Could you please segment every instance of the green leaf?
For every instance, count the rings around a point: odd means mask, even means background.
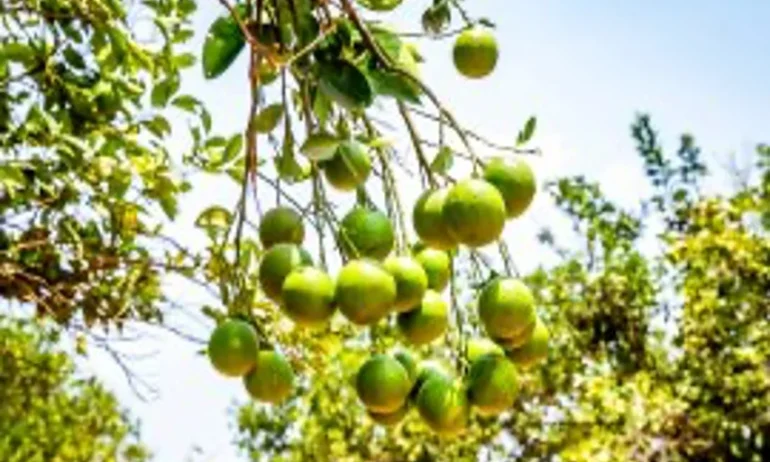
[[[420,104],[420,93],[418,88],[405,76],[395,72],[380,70],[368,71],[368,76],[375,92],[380,95],[389,96],[399,100],[416,104]]]
[[[218,77],[226,71],[245,47],[245,40],[237,24],[229,13],[216,19],[211,25],[204,42],[202,54],[202,64],[204,77],[207,79],[213,79]],[[241,18],[245,18],[245,5],[238,5],[237,9]]]
[[[179,68],[186,68],[191,67],[196,63],[196,58],[194,54],[190,53],[183,53],[174,57],[173,61],[175,65]]]
[[[261,110],[259,114],[255,117],[254,124],[256,131],[260,133],[268,133],[274,130],[278,125],[284,114],[284,109],[283,105],[279,103],[275,103],[268,106]]]
[[[180,86],[180,82],[178,74],[172,74],[169,78],[162,80],[155,84],[151,93],[151,102],[154,107],[161,108],[166,107],[169,101],[178,91]]]
[[[192,96],[188,95],[181,95],[172,100],[171,104],[181,109],[194,114],[195,109],[201,104],[199,100]]]
[[[374,93],[370,84],[364,73],[350,62],[342,60],[338,60],[334,62],[321,64],[319,71],[319,87],[331,99],[338,104],[350,110],[366,108],[372,104],[374,97]]]
[[[141,123],[152,133],[159,138],[162,138],[167,135],[171,133],[171,127],[168,121],[164,117],[157,115],[151,119],[147,121]]]
[[[382,51],[393,61],[396,61],[401,53],[402,43],[401,39],[393,32],[381,26],[372,25],[371,30],[372,35]]]
[[[443,146],[439,151],[431,163],[430,168],[432,171],[440,174],[444,174],[448,172],[453,165],[454,159],[454,153],[449,147]]]
[[[237,134],[230,138],[225,148],[222,159],[223,164],[227,163],[236,158],[241,152],[243,148],[243,137],[241,134]]]
[[[215,205],[208,208],[200,213],[195,222],[195,226],[199,228],[215,231],[218,230],[226,230],[232,221],[232,213],[223,207]]]
[[[519,146],[524,144],[528,142],[532,137],[535,131],[537,123],[537,120],[535,116],[531,116],[525,124],[524,128],[520,131],[518,135],[516,144]]]
[[[319,132],[310,135],[305,141],[300,148],[300,152],[310,159],[316,161],[320,161],[327,160],[333,157],[341,141],[341,140],[334,136],[325,132]]]
[[[284,140],[281,154],[274,159],[277,170],[281,179],[290,182],[298,182],[307,178],[310,172],[308,168],[301,165],[296,161],[294,150],[295,143],[293,135],[289,130],[284,134]]]

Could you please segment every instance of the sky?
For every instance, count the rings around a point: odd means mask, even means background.
[[[649,112],[667,147],[674,150],[680,133],[693,133],[715,171],[723,169],[730,154],[746,160],[757,143],[770,140],[770,40],[766,39],[770,2],[700,0],[627,2],[552,0],[544,3],[513,0],[476,0],[465,3],[473,16],[490,18],[496,25],[501,57],[494,75],[477,82],[459,77],[451,63],[451,41],[418,43],[425,58],[421,75],[463,124],[501,143],[512,143],[520,127],[531,114],[538,117],[538,130],[531,144],[542,149],[543,156],[529,159],[540,181],[567,175],[583,174],[600,183],[609,196],[628,206],[636,205],[647,189],[630,135],[630,125],[636,112]],[[232,445],[234,418],[226,412],[247,399],[239,381],[220,378],[197,351],[201,346],[155,330],[137,348],[156,353],[149,359],[135,362],[134,369],[160,390],[158,399],[144,403],[133,394],[120,370],[109,357],[94,350],[81,364],[83,371],[96,373],[115,392],[134,417],[141,420],[143,438],[161,461],[183,461],[198,446],[195,461],[240,461]],[[243,128],[248,104],[244,55],[219,79],[205,82],[198,66],[183,77],[183,91],[202,98],[213,115],[214,130],[231,134]],[[543,262],[545,257],[531,242],[542,225],[562,226],[546,194],[539,194],[525,217],[507,226],[505,233],[518,266],[526,270]],[[195,178],[193,195],[183,201],[178,230],[197,243],[202,238],[189,229],[198,211],[215,202],[230,208],[235,202],[235,189],[203,178]],[[174,320],[204,339],[212,326],[194,313],[203,296],[186,286],[172,283],[168,293],[182,303],[189,302],[191,315],[173,314]],[[430,0],[406,0],[399,14],[380,17],[406,31],[418,31],[420,14]],[[217,0],[199,0],[193,50],[198,50],[208,24],[224,11]],[[184,149],[184,131],[177,131],[171,147]],[[406,196],[419,194],[417,185],[405,188]],[[411,155],[402,138],[396,145]]]

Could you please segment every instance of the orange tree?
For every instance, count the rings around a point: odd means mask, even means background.
[[[547,348],[547,324],[536,315],[532,293],[514,274],[514,266],[501,235],[506,223],[524,213],[536,191],[534,173],[517,155],[537,152],[522,148],[534,134],[535,118],[527,120],[512,146],[497,145],[464,128],[419,75],[420,53],[407,36],[377,20],[379,14],[400,8],[400,2],[283,0],[221,1],[222,13],[209,27],[200,55],[186,51],[195,0],[150,0],[127,6],[118,1],[16,0],[3,3],[0,60],[0,118],[2,243],[0,285],[4,297],[87,337],[97,328],[121,331],[127,323],[164,324],[164,315],[174,304],[162,285],[168,275],[180,275],[214,293],[217,301],[202,311],[217,322],[206,349],[213,367],[224,376],[240,378],[249,394],[265,402],[282,403],[323,372],[336,348],[360,351],[354,390],[373,421],[395,425],[413,405],[434,433],[457,434],[471,424],[471,404],[482,414],[497,413],[511,405],[516,394],[515,363],[524,366],[543,358]],[[461,75],[478,80],[494,71],[499,55],[491,21],[473,18],[458,2],[434,1],[420,21],[426,35],[455,39],[453,61]],[[210,133],[211,116],[194,95],[180,93],[181,71],[198,63],[209,81],[220,77],[243,52],[249,57],[243,76],[250,89],[250,110],[242,132],[221,136]],[[209,206],[194,222],[210,239],[204,249],[187,247],[169,236],[168,225],[178,218],[179,198],[194,186],[184,178],[188,171],[235,179],[242,191],[234,207]],[[388,103],[400,118],[412,148],[409,156],[395,151],[376,109]],[[165,148],[177,116],[188,114],[190,149],[179,156]],[[497,342],[483,361],[470,365],[466,338],[484,332]],[[391,354],[395,342],[448,363],[442,373],[419,364],[411,353]],[[397,181],[417,167],[412,185],[425,191],[414,204],[406,202]],[[478,317],[460,308],[472,285],[483,293]],[[159,40],[144,44],[134,25],[137,19],[150,19]],[[496,158],[483,157],[476,152],[479,142],[496,147]],[[435,138],[421,134],[417,118],[437,129]],[[473,274],[460,277],[459,268],[467,264]],[[276,207],[264,211],[274,195]],[[460,26],[449,31],[453,16]]]
[[[267,409],[253,403],[238,411],[238,445],[253,460],[500,460],[637,461],[766,460],[768,456],[770,377],[768,370],[767,266],[768,146],[759,146],[754,157],[755,176],[734,191],[710,192],[702,183],[708,172],[692,136],[684,135],[676,152],[665,152],[647,116],[639,116],[631,129],[653,193],[632,210],[620,207],[604,195],[599,185],[581,176],[556,180],[547,187],[555,203],[572,222],[575,234],[563,242],[545,228],[539,240],[558,255],[562,261],[550,267],[542,267],[523,277],[536,296],[540,316],[549,326],[551,341],[547,359],[537,367],[519,370],[519,392],[513,405],[495,418],[480,416],[461,437],[443,438],[431,434],[417,416],[408,417],[399,426],[385,429],[365,419],[348,385],[358,352],[345,347],[334,350],[343,362],[329,362],[325,374],[281,407]],[[495,347],[476,340],[468,355]]]

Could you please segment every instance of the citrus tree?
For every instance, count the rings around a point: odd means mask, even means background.
[[[345,391],[351,375],[337,364],[317,383],[278,410],[248,404],[238,412],[238,442],[252,460],[491,460],[639,461],[766,460],[768,456],[770,377],[767,367],[768,331],[766,310],[768,162],[768,146],[759,146],[753,159],[754,175],[734,191],[723,188],[711,193],[703,184],[708,172],[692,136],[684,135],[676,152],[666,153],[647,116],[639,116],[631,129],[653,193],[635,209],[622,208],[605,196],[599,185],[581,176],[556,180],[547,188],[557,207],[572,221],[575,233],[562,242],[546,228],[539,239],[560,256],[561,263],[537,269],[523,278],[536,296],[540,317],[546,321],[551,334],[549,354],[542,366],[519,372],[519,393],[513,406],[496,419],[481,420],[460,438],[432,439],[416,417],[386,431],[363,420],[354,395]],[[642,252],[644,239],[659,244]],[[339,355],[351,359],[356,353],[342,350]]]
[[[138,441],[137,428],[119,407],[115,397],[93,378],[77,376],[71,359],[66,352],[57,349],[57,343],[60,336],[58,330],[38,323],[1,317],[0,322],[0,421],[0,459],[10,462],[45,461],[124,461],[137,462],[149,460],[149,451]]]
[[[214,293],[217,301],[203,311],[217,322],[206,350],[214,369],[226,377],[240,378],[250,396],[278,405],[324,374],[325,366],[344,362],[332,352],[357,350],[355,394],[374,422],[394,426],[414,403],[430,429],[436,434],[458,434],[471,424],[471,403],[478,415],[495,415],[514,403],[517,370],[543,358],[547,347],[547,325],[536,315],[532,293],[518,278],[501,234],[506,223],[524,214],[536,191],[534,173],[517,155],[537,152],[522,148],[534,134],[535,118],[526,121],[512,146],[497,145],[463,127],[420,76],[421,54],[408,37],[377,18],[400,7],[400,2],[336,2],[301,0],[222,2],[222,14],[211,22],[200,55],[183,47],[193,34],[189,21],[198,4],[192,0],[148,0],[134,5],[116,1],[16,0],[2,4],[0,133],[2,201],[2,296],[87,336],[95,327],[119,331],[129,322],[161,323],[172,304],[162,286],[168,275],[180,275]],[[454,40],[452,60],[460,75],[479,80],[495,70],[499,54],[491,21],[474,17],[457,1],[436,1],[422,14],[423,35]],[[181,93],[181,71],[198,63],[212,88],[243,52],[249,59],[241,73],[252,94],[243,132],[213,135],[210,115],[195,96]],[[234,179],[242,189],[234,207],[209,206],[194,223],[210,240],[202,250],[182,245],[167,234],[168,224],[177,218],[179,198],[194,186],[184,178],[187,171]],[[384,111],[398,116],[412,149],[398,153],[378,115]],[[170,153],[165,144],[179,117],[186,114],[190,150]],[[479,334],[492,338],[481,361],[470,363],[466,339]],[[134,25],[138,19],[150,19],[159,40],[144,44]],[[418,363],[410,348],[445,364],[442,371]],[[489,158],[476,153],[479,143],[494,146],[499,154]],[[422,195],[405,199],[403,177]],[[477,291],[482,295],[479,310],[464,308]],[[435,127],[436,137],[422,135],[425,125]]]

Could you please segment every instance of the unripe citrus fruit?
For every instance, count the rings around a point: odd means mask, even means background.
[[[532,202],[536,191],[536,183],[533,171],[529,165],[521,160],[506,159],[501,157],[495,157],[488,162],[484,170],[484,179],[496,187],[504,199],[508,218],[516,218],[525,212]]]
[[[421,387],[431,379],[434,378],[438,378],[444,380],[450,380],[446,368],[438,362],[431,360],[421,362],[418,368],[417,375],[410,394],[410,400],[415,403]]]
[[[368,325],[376,323],[390,312],[396,299],[396,283],[392,276],[377,262],[364,259],[349,261],[338,274],[336,288],[336,300],[339,308],[343,315],[356,325]]]
[[[493,354],[487,354],[478,358],[472,363],[468,377],[468,398],[472,405],[476,406],[483,415],[495,415],[504,411],[512,406],[518,392],[518,379],[515,367],[511,361],[504,356]]]
[[[468,341],[467,348],[467,358],[469,362],[473,362],[482,356],[489,354],[505,355],[505,352],[502,347],[493,341],[487,338],[475,338]]]
[[[417,381],[418,369],[417,364],[413,356],[409,353],[405,351],[399,351],[393,355],[396,360],[404,367],[412,384]]]
[[[208,356],[215,369],[225,376],[236,377],[244,375],[254,366],[258,350],[258,337],[253,327],[245,321],[237,320],[228,320],[216,326],[209,340],[208,347]]]
[[[547,326],[538,318],[536,325],[529,340],[522,346],[508,352],[508,356],[517,364],[522,367],[527,368],[547,358],[548,352],[549,332]]]
[[[536,318],[534,297],[528,287],[519,280],[510,278],[496,278],[482,289],[478,303],[480,317],[488,334],[495,339],[510,339],[522,334]]]
[[[334,300],[335,292],[335,283],[328,274],[317,268],[307,266],[296,269],[290,273],[283,283],[281,309],[296,323],[303,326],[314,327],[325,324],[332,316],[335,310]]]
[[[265,213],[259,226],[259,238],[264,248],[269,248],[278,243],[290,243],[301,245],[304,239],[305,231],[301,216],[297,212],[290,208],[286,207],[276,207]]]
[[[445,223],[450,233],[457,241],[470,247],[480,247],[488,244],[498,239],[504,228],[506,217],[505,203],[499,191],[492,185],[484,180],[476,179],[467,179],[457,183],[450,189],[445,201],[442,214]]]
[[[259,266],[259,282],[266,296],[277,303],[281,303],[281,294],[284,281],[290,272],[297,268],[304,266],[312,265],[312,258],[305,250],[294,244],[283,243],[274,245],[264,255]]]
[[[474,79],[482,78],[488,75],[495,69],[498,58],[498,45],[495,37],[489,29],[478,26],[474,26],[465,30],[459,35],[455,41],[453,49],[453,60],[456,68],[463,76]]]
[[[408,310],[419,304],[423,297],[428,287],[428,278],[422,266],[414,258],[403,256],[394,256],[386,259],[383,265],[385,269],[389,272],[396,282],[397,292],[396,300],[393,306],[394,309],[399,312]]]
[[[449,255],[444,251],[434,249],[430,248],[426,248],[419,252],[415,258],[420,264],[427,275],[428,283],[428,287],[438,292],[442,292],[446,287],[449,281],[451,274],[451,263]]]
[[[368,409],[368,414],[372,420],[381,425],[388,426],[394,426],[401,422],[407,414],[409,409],[407,405],[403,405],[402,407],[395,411],[390,413],[379,413],[369,410]]]
[[[440,250],[447,250],[455,247],[457,243],[450,233],[448,228],[444,220],[442,213],[446,197],[449,191],[448,187],[424,192],[417,200],[413,209],[412,220],[415,231],[424,244]]]
[[[399,329],[403,336],[411,343],[415,345],[423,345],[431,342],[441,336],[446,329],[448,323],[447,314],[448,311],[446,303],[436,291],[429,290],[425,294],[420,304],[411,311],[400,313],[397,319]]]
[[[351,210],[342,220],[339,232],[339,239],[342,249],[349,258],[359,258],[368,257],[381,260],[388,256],[394,245],[394,234],[392,224],[386,215],[378,211],[359,206]]]
[[[359,398],[369,410],[378,413],[391,413],[396,411],[405,404],[411,385],[407,372],[397,360],[387,355],[379,354],[367,360],[358,371],[356,378],[356,388]]]
[[[246,389],[251,397],[257,400],[270,403],[278,403],[284,400],[290,396],[294,385],[294,372],[291,366],[283,355],[275,351],[265,350],[259,352],[254,368],[244,377],[244,384]]]
[[[448,379],[440,377],[432,377],[422,385],[417,397],[417,407],[421,417],[430,428],[437,433],[444,435],[451,435],[458,434],[466,428],[469,420],[469,407],[466,395],[462,389]]]
[[[370,174],[371,170],[371,159],[364,146],[360,143],[356,141],[344,141],[339,146],[334,156],[330,159],[321,163],[322,168],[326,179],[332,186],[341,191],[352,191],[365,182]]]
[[[518,334],[510,338],[497,338],[493,340],[505,350],[509,350],[518,348],[528,342],[532,335],[537,324],[537,320],[535,317],[527,327]]]
[[[384,12],[393,10],[399,6],[404,0],[357,0],[361,5],[370,10]]]

